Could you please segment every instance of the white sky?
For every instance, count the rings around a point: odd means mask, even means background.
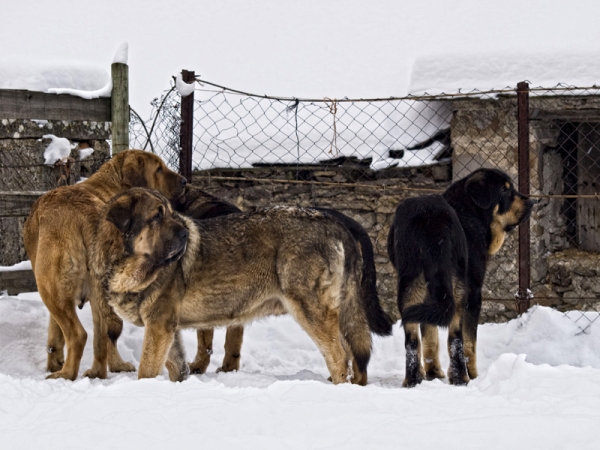
[[[299,2],[268,0],[250,2],[242,0],[182,0],[176,3],[156,0],[140,2],[113,0],[98,2],[71,0],[10,2],[3,0],[0,34],[0,58],[20,57],[28,61],[79,62],[104,66],[108,69],[119,44],[129,43],[131,105],[143,112],[150,101],[168,87],[170,78],[182,69],[194,70],[207,79],[233,88],[274,95],[352,97],[403,95],[407,92],[414,59],[439,55],[451,61],[453,55],[501,53],[518,57],[536,52],[600,54],[600,3],[596,0],[565,1],[477,0],[440,0],[420,1],[396,0],[346,1],[306,0]],[[477,86],[482,90],[496,86]]]

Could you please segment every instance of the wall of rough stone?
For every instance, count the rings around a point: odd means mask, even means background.
[[[54,188],[60,184],[74,184],[82,177],[88,177],[98,169],[100,165],[110,158],[110,146],[107,141],[110,137],[110,123],[105,122],[26,120],[0,119],[0,191],[6,193],[28,191],[46,191]],[[26,217],[6,217],[6,211],[0,211],[0,266],[12,265],[27,258],[22,242],[22,229]],[[64,167],[44,166],[44,151],[51,141],[41,137],[50,134],[68,139],[74,144],[79,144],[70,153],[74,161],[68,174]],[[79,148],[94,147],[94,154],[80,162],[79,158]]]
[[[333,169],[308,167],[302,168],[267,168],[232,171],[224,171],[214,170],[194,173],[193,180],[194,184],[219,197],[228,200],[243,210],[248,211],[254,208],[280,204],[309,207],[315,206],[335,209],[353,218],[365,227],[373,242],[378,276],[378,291],[384,307],[394,318],[399,318],[396,300],[396,275],[387,255],[387,237],[396,208],[400,201],[411,196],[421,195],[430,192],[416,190],[421,189],[442,191],[449,185],[450,167],[447,163],[435,167],[412,169],[389,169],[377,172],[363,169]],[[313,184],[301,184],[272,182],[268,180],[294,180],[299,169],[304,178],[309,178],[317,182]],[[214,179],[215,176],[261,179],[261,181],[250,181]],[[318,182],[344,183],[343,186],[320,185]]]

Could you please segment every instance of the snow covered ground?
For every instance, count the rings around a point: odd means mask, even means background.
[[[75,382],[44,379],[46,325],[48,314],[36,293],[0,298],[0,447],[13,449],[96,448],[178,448],[182,447],[272,449],[361,449],[398,448],[495,449],[518,448],[541,449],[598,449],[597,427],[600,419],[600,319],[583,335],[575,321],[554,310],[538,307],[511,323],[480,326],[479,353],[480,377],[465,387],[453,387],[442,381],[425,382],[413,389],[401,388],[404,372],[403,336],[397,324],[393,338],[375,338],[367,388],[349,385],[333,386],[328,382],[325,363],[312,342],[289,317],[272,318],[247,326],[240,372],[224,374],[214,373],[223,355],[223,331],[217,331],[214,356],[206,375],[192,376],[184,383],[171,383],[167,377],[138,381],[135,374],[111,374],[107,381],[78,378]],[[138,364],[144,330],[127,324],[119,343],[122,356]],[[187,330],[184,335],[189,360],[194,355],[195,333]],[[91,365],[91,335],[83,359],[81,372]],[[79,314],[87,330],[91,331],[90,310],[88,305]],[[447,367],[448,356],[442,351],[442,364]]]

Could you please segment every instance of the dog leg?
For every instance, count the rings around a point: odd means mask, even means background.
[[[76,297],[67,291],[60,291],[58,286],[47,286],[43,285],[38,287],[42,298],[51,315],[60,328],[64,337],[67,349],[67,355],[63,367],[59,370],[49,375],[47,378],[52,379],[62,378],[70,380],[75,380],[78,374],[81,359],[87,338],[87,333],[83,327],[77,316],[74,302],[62,300]]]
[[[287,304],[290,313],[313,340],[323,356],[331,376],[331,381],[335,384],[344,383],[348,381],[349,360],[342,345],[342,339],[340,338],[339,315],[337,311],[333,311],[328,308],[324,308],[319,314],[312,315],[308,318],[302,308],[295,305],[305,304],[304,301],[295,300]]]
[[[450,365],[448,369],[448,376],[450,384],[457,385],[466,385],[469,381],[465,359],[462,326],[462,313],[456,312],[449,327],[448,346],[448,350],[450,358]]]
[[[469,294],[467,305],[464,311],[463,329],[464,345],[464,352],[469,378],[473,379],[478,376],[476,351],[478,322],[481,308],[481,291],[479,290]]]
[[[56,312],[64,315],[57,322],[64,334],[67,350],[67,355],[65,362],[60,370],[49,375],[46,379],[55,379],[62,378],[74,381],[77,377],[81,360],[87,339],[87,333],[81,324],[73,307],[73,311],[67,313],[63,313],[68,309]]]
[[[368,376],[366,371],[361,371],[357,364],[349,344],[346,339],[342,337],[341,340],[344,350],[346,351],[347,359],[352,362],[352,372],[351,383],[363,386],[366,386],[368,381]]]
[[[48,339],[47,350],[48,354],[47,359],[47,372],[57,372],[61,370],[64,364],[64,351],[65,341],[63,333],[58,324],[50,314],[48,333]]]
[[[406,363],[406,374],[403,383],[403,387],[414,387],[423,381],[425,374],[421,361],[421,344],[419,334],[419,325],[413,323],[403,324],[405,335]]]
[[[217,368],[217,372],[230,372],[239,370],[240,364],[240,353],[243,340],[244,326],[231,326],[227,328],[225,342],[225,354],[221,368]]]
[[[141,358],[138,373],[138,379],[149,378],[154,378],[159,375],[163,367],[169,351],[174,340],[175,334],[175,326],[171,326],[167,323],[163,322],[150,322],[145,324],[145,332]]]
[[[89,300],[92,311],[92,314],[94,330],[93,342],[94,346],[94,360],[91,368],[84,372],[84,377],[106,379],[107,375],[108,347],[108,324],[97,296]]]
[[[422,346],[425,377],[426,380],[440,379],[445,378],[444,372],[441,368],[439,357],[439,344],[438,327],[434,325],[422,324],[420,326],[422,341]]]
[[[108,370],[114,373],[125,372],[133,372],[137,369],[132,363],[124,361],[118,351],[117,345],[117,341],[122,332],[123,326],[123,321],[110,309],[106,318],[108,326],[108,335],[109,339],[108,346]]]
[[[189,363],[189,368],[192,374],[204,374],[210,362],[210,358],[213,353],[213,345],[214,329],[197,329],[197,352],[193,362]]]
[[[178,329],[175,333],[173,342],[170,349],[166,364],[170,380],[174,382],[181,382],[185,380],[189,374],[190,370],[186,362],[185,351],[181,339],[180,332]]]

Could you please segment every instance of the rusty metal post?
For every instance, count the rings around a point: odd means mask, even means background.
[[[179,173],[185,177],[191,184],[192,180],[192,160],[193,138],[193,124],[194,102],[194,92],[186,96],[181,98],[181,114],[180,137],[180,168]],[[182,70],[182,77],[183,81],[189,83],[195,81],[195,71]]]
[[[521,82],[517,84],[518,132],[518,181],[519,191],[529,197],[530,191],[530,164],[529,133],[529,84],[526,82]],[[530,305],[530,222],[529,219],[520,225],[518,234],[519,238],[518,255],[519,277],[519,287],[516,297],[518,313],[521,314],[527,311]]]

